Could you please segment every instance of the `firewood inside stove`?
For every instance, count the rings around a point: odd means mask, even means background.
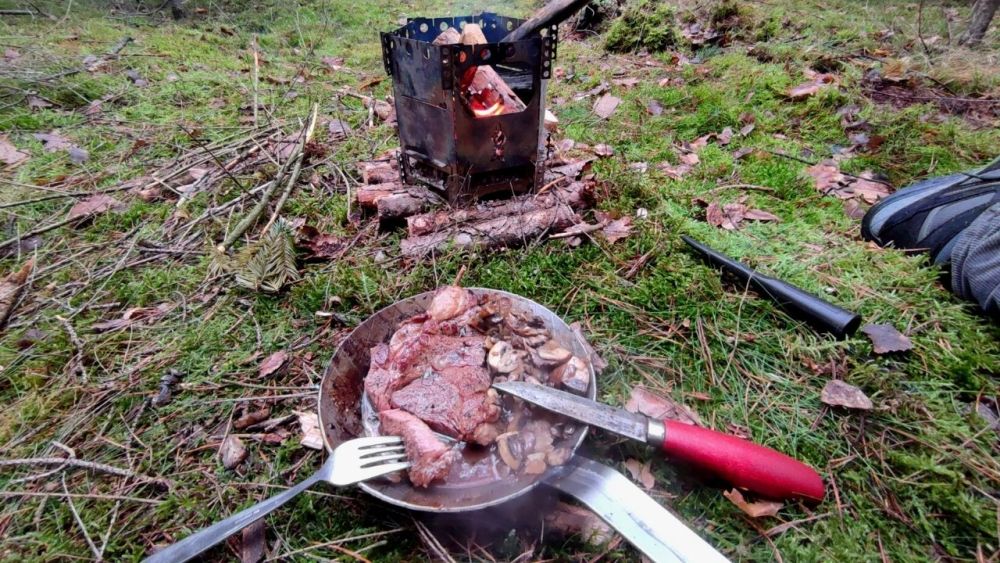
[[[460,82],[462,98],[476,117],[485,117],[523,111],[526,107],[524,103],[497,72],[492,66],[484,65],[470,67],[462,77]],[[461,34],[453,28],[449,28],[440,34],[433,43],[439,45],[461,43],[467,45],[485,45],[487,40],[479,25],[470,23],[465,25]],[[474,56],[479,56],[479,52],[474,50]]]

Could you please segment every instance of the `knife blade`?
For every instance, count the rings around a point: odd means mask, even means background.
[[[668,455],[714,473],[738,487],[749,490],[766,497],[778,499],[800,499],[821,501],[825,494],[825,488],[821,477],[811,467],[780,452],[728,434],[671,420],[658,420],[599,403],[570,393],[542,385],[510,381],[494,383],[493,387],[506,394],[512,395],[551,411],[629,438],[658,446]]]

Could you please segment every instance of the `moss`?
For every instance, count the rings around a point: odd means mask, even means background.
[[[628,5],[623,15],[613,23],[606,36],[605,46],[608,50],[620,52],[636,51],[644,49],[652,52],[661,51],[678,43],[678,33],[675,26],[675,11],[669,4],[652,0],[636,0]]]

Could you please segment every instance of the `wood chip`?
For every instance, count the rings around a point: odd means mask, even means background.
[[[776,516],[778,512],[783,506],[782,502],[768,501],[761,501],[751,502],[747,501],[739,490],[734,488],[728,491],[724,491],[723,495],[731,502],[752,518],[759,518],[767,516]]]
[[[865,324],[861,330],[868,336],[872,343],[875,354],[882,354],[907,351],[913,348],[913,343],[909,338],[901,333],[891,325],[883,324]]]
[[[324,449],[324,445],[322,433],[318,416],[316,412],[300,412],[296,411],[302,434],[300,445],[311,449],[320,450]]]
[[[839,379],[829,380],[822,390],[820,399],[824,404],[862,410],[871,410],[873,407],[873,403],[865,394],[862,390]]]

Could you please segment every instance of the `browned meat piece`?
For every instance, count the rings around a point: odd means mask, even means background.
[[[435,480],[444,478],[448,473],[452,464],[460,458],[460,453],[440,440],[426,424],[414,415],[399,409],[392,409],[379,412],[382,435],[396,435],[402,437],[407,456],[412,466],[408,471],[410,481],[415,485],[426,487]]]

